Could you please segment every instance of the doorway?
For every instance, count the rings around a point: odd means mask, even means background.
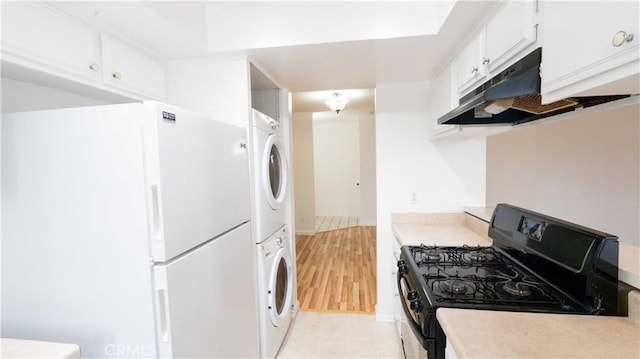
[[[317,106],[302,107],[295,99],[300,98],[300,93],[292,94],[293,114],[292,158],[295,206],[297,287],[301,310],[330,312],[373,313],[376,300],[376,257],[375,124],[373,89],[363,90],[368,100],[356,108],[357,101],[350,102],[348,107],[338,113],[328,110],[323,97],[316,98]],[[334,91],[327,91],[329,97]]]

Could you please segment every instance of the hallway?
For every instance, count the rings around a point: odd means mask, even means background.
[[[375,226],[359,226],[325,232],[321,232],[314,235],[296,235],[296,243],[298,282],[298,295],[301,311],[342,312],[369,314],[375,313],[376,293],[376,247]]]

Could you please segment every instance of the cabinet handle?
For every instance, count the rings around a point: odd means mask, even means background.
[[[490,63],[490,58],[484,57],[482,59],[482,63],[483,65],[486,64]]]
[[[112,74],[112,77],[116,79],[121,79],[122,77],[121,73],[117,72],[116,72]]]
[[[632,42],[634,37],[634,35],[630,33],[626,33],[625,31],[619,31],[613,35],[612,42],[613,46],[617,47],[621,46],[625,42]]]
[[[89,66],[90,70],[95,71],[99,71],[100,69],[99,65],[97,63],[93,63]]]
[[[471,72],[473,74],[477,73],[479,70],[477,66],[473,66]]]

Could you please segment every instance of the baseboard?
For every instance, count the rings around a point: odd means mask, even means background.
[[[316,231],[304,230],[296,230],[295,234],[298,235],[315,235],[316,233]]]
[[[383,322],[395,322],[395,318],[393,314],[383,314],[379,313],[378,309],[378,305],[376,303],[375,307],[376,315],[376,321]]]
[[[375,222],[359,222],[359,225],[362,226],[375,226],[378,224]]]
[[[382,315],[376,314],[376,321],[381,322],[395,322],[395,319],[393,315]]]

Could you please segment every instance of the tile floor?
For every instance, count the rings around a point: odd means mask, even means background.
[[[304,312],[300,311],[292,324],[287,337],[277,357],[278,359],[293,358],[380,358],[397,359],[403,357],[395,324],[391,322],[377,322],[374,315],[332,313]]]
[[[315,226],[316,232],[321,232],[340,229],[351,227],[359,226],[359,217],[315,217]]]

